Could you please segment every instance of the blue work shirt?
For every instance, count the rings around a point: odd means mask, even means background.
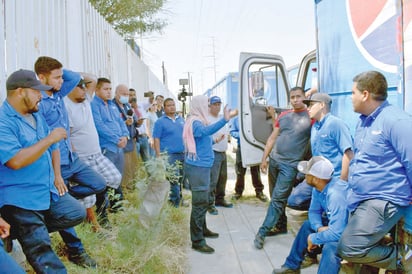
[[[183,129],[185,121],[181,116],[176,116],[174,120],[167,116],[168,115],[164,115],[155,122],[152,135],[153,135],[153,138],[158,138],[160,142],[160,152],[175,153],[183,153],[185,148],[184,149],[183,134]]]
[[[311,142],[312,156],[323,156],[329,160],[334,165],[334,176],[340,177],[342,166],[342,158],[345,151],[352,148],[353,140],[348,126],[340,119],[328,112],[320,121],[316,121],[312,127],[311,132]]]
[[[358,123],[356,129],[354,141],[354,158],[352,159],[349,171],[349,192],[348,201],[350,211],[354,210],[361,201],[372,199],[378,199],[388,201],[400,206],[408,206],[412,199],[411,191],[412,177],[412,146],[410,143],[412,135],[412,117],[407,113],[385,101],[368,116],[361,115]]]
[[[91,105],[93,117],[95,124],[99,137],[100,146],[102,150],[106,149],[114,153],[118,153],[120,149],[117,145],[121,137],[129,137],[129,132],[125,123],[121,117],[121,115],[116,105],[110,100],[106,102],[98,96],[94,96]]]
[[[57,143],[51,146],[35,161],[31,164],[16,170],[11,169],[6,166],[7,162],[23,149],[30,147],[46,137],[49,133],[49,129],[46,122],[39,113],[32,113],[37,125],[35,128],[19,113],[6,100],[0,108],[0,189],[0,208],[6,205],[10,205],[29,210],[47,210],[50,206],[50,199],[52,194],[53,200],[57,200],[59,196],[57,190],[54,185],[54,174],[51,157],[51,152],[58,148]]]
[[[237,115],[235,118],[233,118],[230,124],[230,135],[237,140],[237,145],[240,146],[240,142],[239,125],[239,119]]]
[[[42,91],[42,100],[40,104],[39,111],[45,119],[50,129],[52,130],[56,128],[61,127],[65,129],[67,133],[67,138],[60,141],[59,144],[61,163],[61,165],[68,165],[73,158],[71,143],[70,140],[70,128],[68,114],[64,102],[63,98],[67,95],[76,87],[79,82],[81,78],[80,74],[69,70],[63,69],[63,79],[64,81],[61,88],[58,92],[54,92],[52,96],[50,96],[44,91]]]
[[[213,144],[212,135],[225,125],[228,122],[223,118],[216,122],[207,126],[204,125],[201,121],[197,120],[193,121],[193,133],[196,145],[196,157],[194,158],[186,156],[185,159],[185,163],[195,166],[204,167],[212,167],[214,160],[214,153],[212,147]]]
[[[312,191],[312,197],[308,215],[312,230],[317,231],[320,227],[324,226],[322,218],[326,217],[328,221],[328,229],[323,231],[310,234],[310,238],[313,244],[319,245],[331,242],[338,242],[346,226],[348,218],[347,202],[346,199],[348,186],[346,182],[341,180],[334,176],[320,193],[315,187]]]

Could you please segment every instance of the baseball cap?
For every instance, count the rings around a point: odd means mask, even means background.
[[[305,100],[303,100],[304,103],[308,105],[311,102],[323,102],[327,104],[331,104],[332,103],[332,99],[328,94],[324,93],[314,93],[309,99]]]
[[[53,86],[44,85],[38,80],[34,71],[21,69],[20,70],[13,72],[8,78],[6,82],[6,89],[9,90],[14,90],[18,88],[31,88],[37,90],[51,90]]]
[[[77,87],[79,87],[84,89],[86,88],[86,84],[93,82],[91,81],[87,81],[83,78],[81,78],[81,79],[77,85]]]
[[[222,103],[221,98],[217,96],[212,96],[209,101],[211,103],[209,104]]]
[[[322,156],[314,156],[308,161],[301,161],[299,162],[297,167],[300,173],[309,174],[315,177],[322,179],[330,179],[332,176],[334,172],[334,168],[332,164],[329,160]]]

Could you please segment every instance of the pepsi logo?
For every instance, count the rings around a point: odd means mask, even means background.
[[[402,57],[402,27],[400,5],[400,1],[386,0],[346,0],[348,22],[356,45],[363,56],[374,66],[384,71],[396,73]]]

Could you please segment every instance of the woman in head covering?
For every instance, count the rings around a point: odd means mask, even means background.
[[[183,137],[185,144],[186,153],[185,160],[185,175],[189,182],[192,193],[192,207],[190,221],[190,230],[193,249],[203,253],[213,253],[214,249],[206,244],[205,237],[217,238],[220,235],[209,230],[206,225],[206,214],[208,206],[210,179],[210,174],[214,159],[214,154],[212,148],[212,144],[221,141],[217,139],[212,141],[212,135],[225,125],[231,118],[237,115],[237,110],[231,111],[226,106],[224,109],[224,117],[220,120],[213,124],[209,124],[208,117],[209,113],[208,106],[208,97],[201,95],[193,97],[191,104],[191,108],[183,130]]]

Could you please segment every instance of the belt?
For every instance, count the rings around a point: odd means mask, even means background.
[[[138,137],[148,137],[148,135],[146,134],[139,134]]]

